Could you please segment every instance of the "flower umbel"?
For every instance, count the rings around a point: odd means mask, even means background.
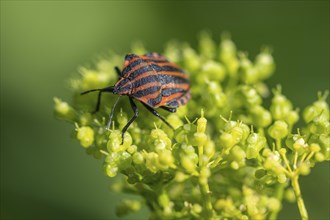
[[[263,81],[272,75],[275,69],[274,60],[268,48],[262,50],[253,62],[244,52],[239,52],[228,34],[224,34],[220,43],[215,43],[208,32],[204,32],[200,35],[199,51],[184,43],[172,42],[167,45],[163,53],[167,58],[176,63],[189,74],[192,95],[192,99],[175,113],[160,112],[176,130],[170,130],[163,122],[142,108],[138,119],[128,128],[122,144],[121,130],[133,115],[124,97],[118,102],[122,109],[114,113],[114,120],[108,131],[106,127],[109,113],[116,98],[111,94],[105,94],[98,113],[89,114],[94,110],[98,94],[91,94],[83,97],[78,94],[83,91],[113,85],[116,81],[115,66],[122,66],[123,59],[117,53],[99,60],[95,69],[81,68],[81,76],[70,81],[73,91],[73,102],[69,104],[54,97],[56,117],[74,124],[75,137],[88,154],[103,161],[105,174],[110,177],[125,176],[124,180],[113,187],[117,190],[140,195],[140,200],[123,200],[116,212],[118,216],[138,211],[143,204],[149,207],[152,219],[275,219],[281,209],[283,200],[296,201],[302,219],[309,219],[298,181],[301,175],[308,175],[315,164],[330,160],[330,135],[329,106],[326,101],[327,93],[319,94],[318,100],[301,111],[305,124],[298,129],[294,128],[300,117],[290,100],[283,95],[280,85],[274,89],[270,108],[264,107],[263,102],[270,92]],[[142,44],[136,44],[132,52],[146,52]]]

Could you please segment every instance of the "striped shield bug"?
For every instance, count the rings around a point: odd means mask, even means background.
[[[161,108],[173,113],[176,112],[176,108],[187,103],[190,99],[190,87],[188,75],[174,63],[169,61],[163,56],[157,53],[149,53],[144,55],[127,54],[125,57],[124,66],[122,72],[117,66],[115,69],[120,78],[114,86],[98,89],[89,90],[81,93],[81,95],[96,91],[99,92],[95,111],[93,113],[99,111],[101,99],[101,94],[104,92],[108,92],[119,95],[111,111],[107,127],[109,129],[112,121],[113,113],[120,97],[125,95],[129,97],[130,104],[133,111],[134,115],[122,129],[122,143],[124,140],[124,134],[133,121],[138,117],[138,109],[133,100],[137,100],[141,102],[143,106],[153,114],[159,118],[167,125],[171,128],[174,129],[154,108]]]

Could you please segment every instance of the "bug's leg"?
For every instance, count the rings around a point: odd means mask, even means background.
[[[109,86],[111,87],[107,87],[102,89],[94,89],[83,92],[80,94],[82,95],[92,92],[99,91],[97,101],[96,107],[94,111],[91,113],[94,114],[99,111],[100,107],[101,100],[101,96],[102,92],[109,92],[113,93],[114,86],[113,88],[113,86]]]
[[[119,77],[121,76],[121,69],[120,71],[119,66],[118,68],[116,65],[115,70]]]
[[[132,98],[129,98],[132,109],[134,113],[134,115],[128,122],[122,130],[122,145],[124,141],[124,134],[127,130],[128,128],[131,124],[138,116],[138,109]]]
[[[149,111],[157,117],[159,118],[167,125],[172,129],[174,130],[173,126],[170,125],[157,111],[144,103],[141,102]]]
[[[171,108],[163,106],[161,108],[168,111],[172,113],[176,112],[176,108]]]
[[[114,111],[119,100],[121,96],[118,96],[118,97],[114,104],[109,116],[109,120],[107,124],[107,129],[111,129],[110,128],[111,125],[114,112]]]

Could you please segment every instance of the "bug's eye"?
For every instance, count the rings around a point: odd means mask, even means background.
[[[126,59],[124,62],[124,67],[126,67],[129,63],[128,59],[127,61]]]

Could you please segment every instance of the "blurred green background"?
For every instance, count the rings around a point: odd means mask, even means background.
[[[132,42],[139,40],[146,43],[146,47],[151,51],[161,51],[165,43],[171,39],[185,40],[196,47],[199,30],[210,30],[217,42],[223,30],[230,31],[233,39],[240,50],[248,51],[250,58],[254,57],[263,45],[270,45],[274,50],[274,55],[277,66],[276,74],[268,81],[271,86],[281,83],[285,94],[301,109],[314,101],[318,90],[329,89],[329,1],[249,1],[226,1],[222,2],[210,1],[165,1],[159,2],[141,1],[1,1],[1,204],[1,219],[116,219],[114,208],[121,196],[108,190],[111,180],[103,175],[100,162],[86,155],[84,150],[79,147],[77,141],[70,138],[71,125],[53,119],[53,97],[58,96],[70,102],[70,91],[66,81],[77,72],[77,67],[81,65],[92,66],[94,60],[101,54],[106,54],[110,49],[124,54],[129,52]],[[310,176],[300,178],[302,190],[311,219],[329,219],[329,162],[314,168]],[[286,203],[280,215],[281,220],[299,218],[296,205]],[[131,215],[126,218],[147,218],[147,209],[137,215]]]

